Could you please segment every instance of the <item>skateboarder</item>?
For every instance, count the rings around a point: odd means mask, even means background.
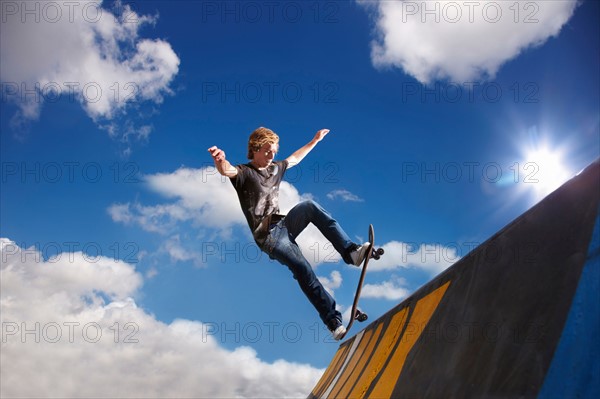
[[[311,141],[282,161],[273,161],[279,149],[279,136],[269,128],[259,127],[249,136],[247,157],[250,163],[233,166],[226,158],[224,151],[215,146],[208,149],[220,174],[229,177],[237,193],[243,212],[257,244],[261,250],[290,269],[305,295],[317,310],[322,320],[332,333],[334,339],[339,340],[345,335],[346,330],[342,323],[341,313],[337,311],[335,301],[324,288],[298,246],[295,239],[310,223],[314,224],[331,243],[346,263],[360,266],[367,253],[368,243],[361,245],[353,243],[334,218],[318,204],[311,200],[303,201],[291,209],[287,215],[280,214],[278,201],[280,184],[287,169],[296,166],[329,132],[328,128],[319,130]]]

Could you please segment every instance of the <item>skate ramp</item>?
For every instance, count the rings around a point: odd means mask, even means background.
[[[600,344],[600,292],[599,223],[600,165],[597,161],[387,313],[341,345],[309,398],[437,398],[494,397],[600,398]]]

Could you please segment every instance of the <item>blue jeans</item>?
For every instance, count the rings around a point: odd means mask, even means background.
[[[290,210],[286,217],[272,227],[268,236],[263,246],[263,250],[272,258],[287,266],[290,270],[306,296],[318,312],[323,322],[329,326],[334,319],[342,319],[340,312],[336,310],[336,305],[335,301],[324,288],[316,276],[311,266],[302,253],[295,240],[298,235],[307,227],[309,223],[313,223],[341,255],[346,260],[348,256],[347,251],[353,244],[347,235],[341,228],[335,219],[314,201],[308,200],[300,203]]]

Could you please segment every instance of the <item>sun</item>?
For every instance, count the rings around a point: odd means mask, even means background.
[[[541,199],[555,190],[571,177],[569,169],[565,162],[563,152],[558,149],[553,149],[545,144],[526,152],[521,168],[523,175],[522,182],[531,189],[534,194],[536,200]]]

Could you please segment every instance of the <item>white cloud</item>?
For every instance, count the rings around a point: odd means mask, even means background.
[[[188,222],[197,230],[205,230],[209,240],[215,239],[210,234],[214,232],[223,239],[229,239],[233,226],[240,226],[247,234],[249,242],[253,242],[239,203],[235,190],[228,180],[218,174],[214,167],[208,167],[197,169],[182,167],[171,173],[161,173],[145,176],[144,180],[152,191],[172,200],[172,202],[153,205],[145,205],[138,202],[130,203],[112,204],[107,210],[113,221],[129,225],[135,224],[147,231],[167,235],[177,235],[181,230],[182,224]],[[298,245],[311,265],[315,266],[322,263],[336,263],[342,258],[312,223],[297,238]],[[282,213],[286,213],[302,200],[313,199],[311,194],[300,194],[296,188],[287,182],[282,182],[280,188],[280,208]],[[171,256],[171,260],[185,260],[197,255],[186,252],[186,256]],[[172,255],[184,254],[180,251],[168,252]],[[179,249],[184,244],[181,238],[178,242]],[[170,249],[177,249],[173,245]]]
[[[132,224],[137,224],[147,231],[165,234],[174,227],[177,221],[184,221],[190,218],[186,209],[177,204],[168,204],[149,206],[145,206],[136,202],[137,203],[114,204],[110,206],[107,210],[113,221],[123,223],[127,225]]]
[[[391,241],[382,246],[385,253],[379,260],[369,263],[369,271],[376,271],[393,270],[401,268],[415,268],[423,270],[434,276],[440,273],[460,259],[458,252],[456,247],[437,244],[419,244]]]
[[[331,272],[331,273],[329,278],[321,276],[318,278],[321,283],[328,293],[333,297],[336,289],[338,289],[341,285],[343,280],[340,272],[335,270]]]
[[[350,319],[351,316],[352,306],[346,307],[340,306],[338,303],[337,309],[342,313],[342,317],[344,324],[348,323]],[[360,306],[359,309],[360,311]]]
[[[136,306],[133,298],[141,285],[142,279],[132,266],[124,262],[102,257],[92,260],[79,253],[63,253],[51,260],[44,261],[36,250],[20,248],[9,239],[0,239],[2,280],[0,304],[2,317],[1,370],[0,396],[5,397],[195,397],[305,397],[323,372],[308,366],[280,360],[270,363],[260,360],[254,350],[242,346],[232,351],[222,348],[204,323],[180,319],[166,325]]]
[[[104,8],[99,0],[83,0],[76,2],[3,2],[0,42],[2,53],[0,68],[5,99],[17,102],[19,110],[12,120],[16,124],[38,118],[43,103],[57,101],[60,97],[79,102],[90,117],[99,122],[109,120],[122,113],[127,105],[146,100],[161,104],[164,94],[171,94],[170,83],[178,72],[180,61],[168,42],[160,39],[139,38],[138,31],[142,26],[156,23],[157,17],[138,15],[129,6],[116,2],[118,10]],[[140,140],[146,138],[151,129],[148,125],[137,129],[130,125],[120,137],[126,141],[131,136],[137,136]],[[113,136],[117,134],[113,123],[105,126]]]
[[[347,190],[343,189],[340,189],[332,191],[331,192],[327,194],[327,197],[332,200],[339,198],[343,201],[346,202],[350,201],[351,202],[363,202],[364,200],[356,195]]]
[[[128,224],[136,224],[147,231],[164,234],[168,234],[178,229],[178,223],[190,222],[199,227],[208,227],[217,229],[224,236],[233,225],[246,225],[245,220],[240,208],[235,190],[226,178],[222,178],[213,167],[196,169],[182,167],[171,173],[161,173],[145,176],[145,181],[151,190],[175,201],[173,202],[154,205],[144,205],[138,202],[133,203],[113,204],[107,210],[113,221]]]
[[[279,199],[280,205],[280,210],[283,214],[287,214],[295,205],[302,201],[314,199],[314,197],[309,193],[300,194],[298,190],[291,184],[282,180],[280,187],[280,195]]]
[[[168,254],[172,261],[176,262],[183,261],[192,261],[197,266],[202,266],[203,264],[201,260],[202,259],[202,255],[193,250],[184,247],[182,243],[179,235],[174,235],[164,242],[163,243],[161,249]]]
[[[474,1],[450,1],[442,0],[422,2],[408,1],[383,1],[357,0],[373,13],[375,21],[375,38],[372,43],[371,60],[376,67],[399,67],[423,83],[446,79],[460,83],[471,82],[476,79],[492,78],[504,63],[516,57],[527,48],[542,45],[551,37],[557,36],[564,25],[571,17],[577,4],[577,0],[565,0],[532,2],[527,0],[486,2]]]
[[[365,284],[362,290],[361,297],[366,298],[371,298],[384,299],[396,301],[406,298],[412,291],[408,288],[408,284],[406,280],[392,275],[392,279],[379,284]]]
[[[184,210],[184,215],[195,220],[198,224],[219,228],[228,227],[234,224],[246,224],[245,219],[239,205],[236,193],[228,178],[220,176],[214,167],[208,167],[196,169],[182,167],[171,173],[160,173],[146,176],[146,181],[150,189],[168,198],[177,199],[177,206]],[[173,215],[175,219],[179,219],[177,215]]]

